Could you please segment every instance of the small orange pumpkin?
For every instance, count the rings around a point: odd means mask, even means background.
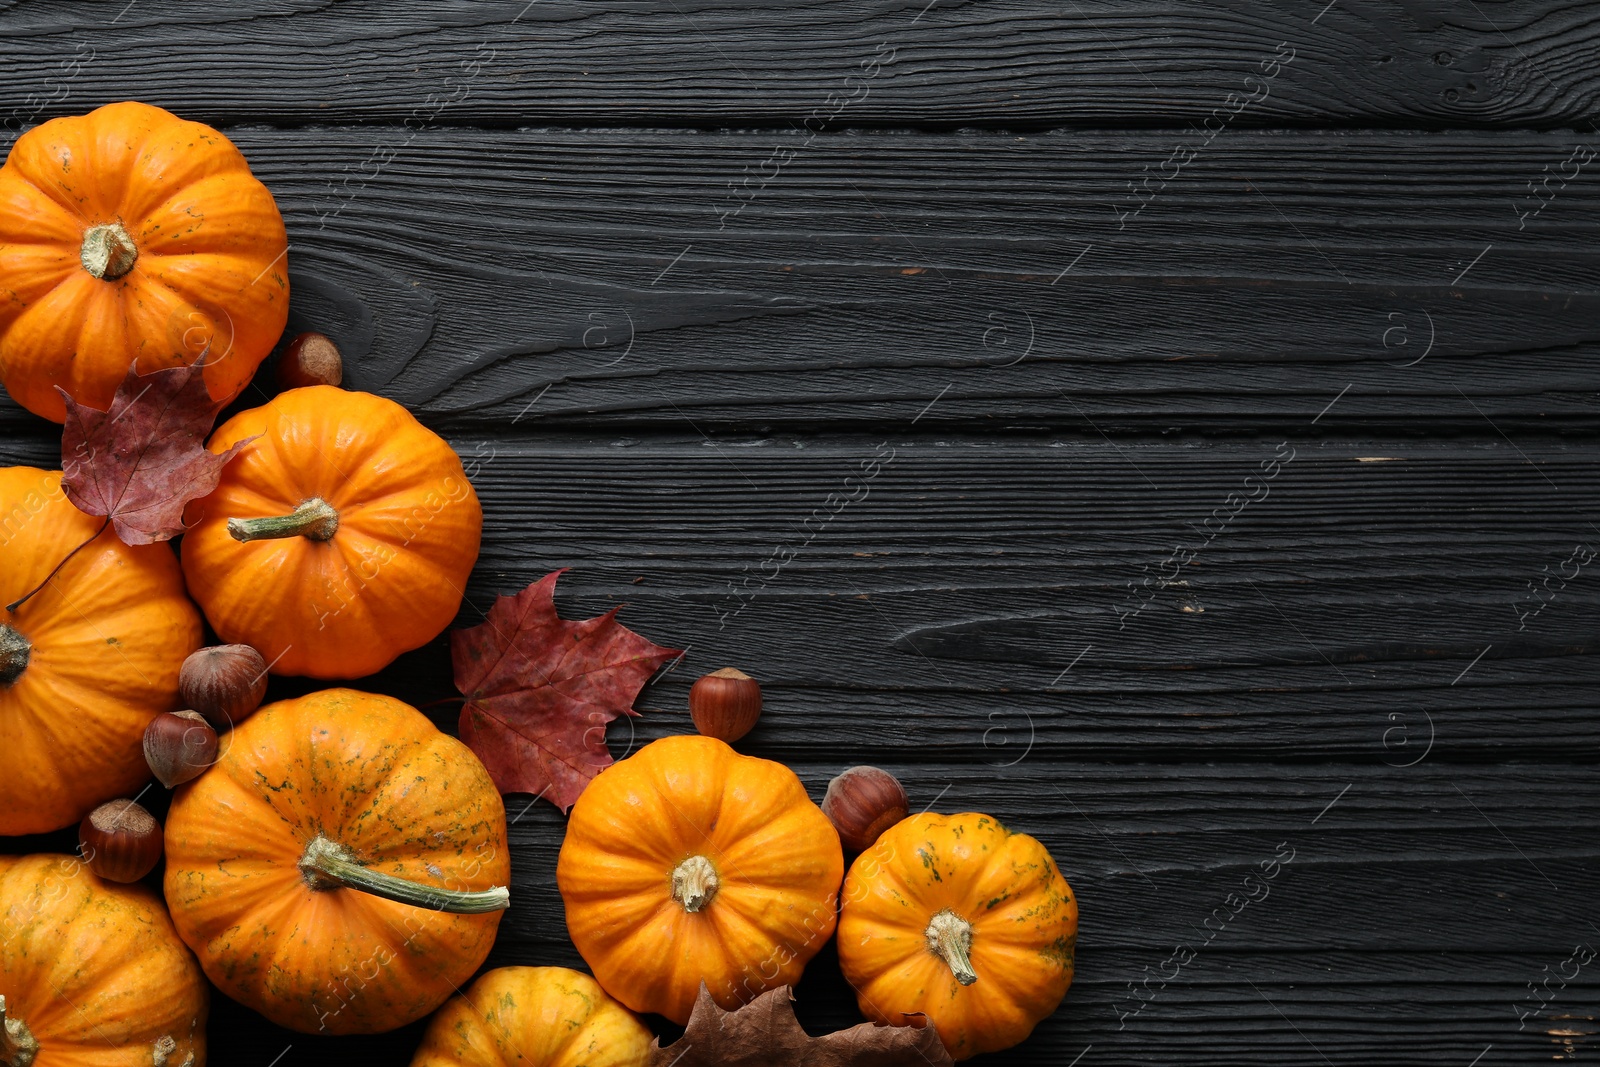
[[[142,886],[102,883],[79,859],[63,855],[0,856],[0,1063],[21,1067],[170,1067],[205,1067],[208,990],[197,964],[177,936],[158,896]]]
[[[1008,831],[993,818],[973,812],[949,816],[926,813],[901,820],[855,861],[845,880],[838,941],[840,963],[865,1015],[881,1023],[906,1026],[918,1013],[931,1020],[950,1055],[958,1060],[1016,1045],[1061,1003],[1073,976],[1079,908],[1047,850],[1033,837]]]
[[[436,729],[422,713],[392,698],[337,688],[267,705],[227,735],[225,752],[211,770],[177,791],[165,828],[165,892],[175,926],[218,988],[281,1026],[306,1032],[373,1033],[392,1029],[430,1013],[472,975],[489,953],[506,899],[509,864],[503,803],[486,770],[465,745]]]
[[[189,505],[181,558],[190,591],[223,641],[251,645],[262,653],[275,673],[326,678],[358,678],[380,670],[400,654],[435,638],[454,619],[480,544],[483,512],[455,451],[395,402],[369,394],[315,385],[282,393],[267,405],[238,414],[215,432],[208,447],[217,453],[254,436],[224,469],[215,492]]]
[[[465,993],[454,997],[433,1017],[410,1067],[644,1067],[649,1058],[653,1039],[649,1030],[624,1007],[611,998],[592,977],[563,967],[509,967],[492,970],[480,977]]]
[[[11,466],[0,470],[0,603],[9,605],[36,588],[40,590],[12,612],[0,606],[0,808],[0,836],[45,832],[75,823],[102,801],[134,793],[151,776],[141,749],[144,730],[156,715],[176,707],[180,665],[201,641],[201,619],[185,595],[176,558],[166,544],[127,547],[108,528],[63,563],[69,552],[93,536],[102,523],[72,506],[61,490],[61,472]]]
[[[772,761],[740,755],[723,742],[709,737],[686,735],[663,738],[599,773],[573,806],[556,871],[570,937],[605,989],[635,1011],[659,1013],[681,1024],[687,1022],[702,980],[721,1007],[732,1009],[775,986],[796,984],[805,965],[833,933],[843,860],[838,834],[790,769]]]
[[[241,152],[219,131],[143,103],[109,103],[87,115],[53,119],[18,137],[0,174],[0,379],[18,403],[47,419],[64,421],[61,387],[80,403],[105,410],[134,360],[143,372],[190,364],[206,352],[205,381],[214,400],[230,400],[242,390],[284,330],[289,305],[286,228],[270,193],[252,174]]]

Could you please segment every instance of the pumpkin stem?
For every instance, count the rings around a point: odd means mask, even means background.
[[[970,962],[969,951],[972,939],[972,928],[970,923],[947,909],[934,915],[925,932],[929,949],[943,959],[959,983],[968,987],[978,980]]]
[[[168,1067],[169,1059],[176,1050],[177,1046],[176,1041],[169,1033],[161,1036],[155,1043],[153,1049],[153,1067]]]
[[[0,1063],[12,1067],[31,1067],[40,1049],[39,1043],[22,1020],[10,1017],[6,1013],[6,998],[0,994]]]
[[[315,890],[349,888],[415,907],[456,914],[479,914],[504,910],[509,907],[509,891],[504,887],[495,887],[482,891],[458,890],[427,886],[362,866],[346,848],[319,834],[308,845],[299,863],[299,867],[308,885]]]
[[[227,530],[236,541],[245,542],[254,540],[303,536],[314,541],[327,541],[333,537],[339,527],[339,513],[322,498],[313,497],[301,503],[291,514],[247,519],[235,518],[228,520]]]
[[[119,279],[131,271],[138,257],[137,245],[119,222],[112,222],[93,226],[85,232],[80,251],[80,261],[85,270],[97,279],[112,281]]]
[[[715,868],[705,856],[692,855],[677,866],[672,875],[672,896],[688,913],[697,913],[704,909],[716,895],[720,882]]]
[[[0,624],[0,688],[10,686],[22,675],[28,664],[31,653],[31,644],[26,637],[9,625]]]

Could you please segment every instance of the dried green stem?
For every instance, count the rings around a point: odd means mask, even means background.
[[[85,270],[98,279],[112,281],[119,279],[131,271],[138,257],[137,245],[119,222],[112,222],[93,226],[85,232],[80,251],[80,261]]]
[[[24,672],[30,659],[32,646],[26,637],[9,625],[0,623],[0,688],[7,687],[16,682]]]
[[[929,948],[945,962],[958,982],[964,986],[972,985],[977,979],[969,957],[972,935],[972,925],[949,910],[943,910],[934,916],[926,929],[925,934]]]
[[[10,1067],[31,1067],[40,1051],[39,1043],[22,1020],[8,1016],[6,998],[0,994],[0,1063]]]
[[[256,540],[302,536],[314,541],[327,541],[333,537],[339,526],[338,511],[321,498],[314,497],[302,502],[292,513],[287,515],[252,518],[233,518],[228,520],[228,531],[235,540],[245,542]]]
[[[308,845],[298,865],[308,884],[316,890],[352,889],[397,902],[431,910],[456,914],[479,914],[504,910],[509,906],[509,892],[504,886],[482,891],[456,890],[427,886],[362,866],[346,848],[318,834]]]
[[[704,909],[716,895],[720,882],[715,868],[705,856],[692,855],[679,864],[672,873],[672,896],[688,913],[697,913]]]

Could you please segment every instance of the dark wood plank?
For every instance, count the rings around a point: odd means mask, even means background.
[[[639,737],[681,727],[684,690],[697,674],[732,663],[759,675],[769,688],[769,714],[754,744],[774,758],[817,757],[845,742],[887,759],[908,744],[926,761],[1007,763],[1029,745],[1045,759],[1341,756],[1402,764],[1429,750],[1437,760],[1600,756],[1600,722],[1593,714],[1600,585],[1594,579],[1600,532],[1592,523],[1600,488],[1592,447],[1552,444],[1234,442],[1185,445],[1052,439],[993,441],[926,436],[878,438],[645,439],[532,436],[524,423],[515,436],[453,435],[486,507],[485,546],[461,618],[476,623],[492,600],[557,567],[573,567],[559,588],[563,611],[584,618],[625,602],[628,624],[691,655],[645,707],[678,709],[670,727],[641,720]],[[452,695],[442,639],[379,677],[377,684],[418,703]],[[0,459],[50,463],[49,440],[24,452],[7,443]],[[1267,492],[1230,519],[1229,495]],[[1290,460],[1271,480],[1257,480],[1275,455]]]
[[[564,610],[579,618],[624,603],[631,626],[692,653],[661,685],[663,707],[680,708],[688,681],[715,666],[746,665],[768,684],[770,711],[757,744],[776,758],[828,753],[844,740],[888,756],[910,744],[924,760],[1008,762],[1028,742],[1052,759],[1212,752],[1286,758],[1344,755],[1405,764],[1431,743],[1442,758],[1477,759],[1537,753],[1590,758],[1600,750],[1592,709],[1599,589],[1578,545],[1600,548],[1593,449],[1568,446],[1448,445],[1399,442],[1163,445],[1058,439],[1008,442],[917,438],[592,441],[457,437],[487,507],[486,545],[462,617],[475,621],[495,594],[513,591],[551,568],[573,566],[560,588]],[[1293,460],[1226,526],[1227,500],[1276,453]],[[442,647],[397,684],[448,696]],[[875,455],[890,459],[871,480],[848,481]],[[1196,554],[1175,574],[1174,547]],[[894,715],[895,729],[885,733],[878,708]]]
[[[1465,1067],[1492,1047],[1481,1063],[1527,1064],[1565,1062],[1592,1048],[1600,990],[1584,969],[1565,987],[1554,975],[1573,956],[1573,942],[1543,954],[1282,952],[1258,953],[1207,950],[1165,986],[1159,976],[1172,973],[1171,947],[1132,960],[1109,954],[1103,963],[1124,966],[1141,983],[1148,975],[1152,1000],[1137,1016],[1130,1013],[1138,1002],[1122,980],[1110,988],[1079,980],[1058,1014],[1009,1057],[1002,1053],[986,1062],[1065,1065],[1091,1047],[1080,1064],[1128,1065],[1277,1063],[1282,1064],[1437,1064]],[[1556,999],[1544,1013],[1526,1017],[1519,1031],[1519,1012],[1538,1008],[1526,985],[1547,977]],[[1411,895],[1397,902],[1371,900],[1369,907],[1403,906],[1430,887],[1414,883]],[[1593,933],[1571,940],[1594,945]]]
[[[1480,438],[1594,430],[1600,307],[1600,189],[1584,171],[1535,217],[1527,187],[1574,152],[1570,135],[1237,133],[1217,142],[1121,229],[1113,204],[1130,205],[1128,183],[1169,153],[1172,134],[914,137],[880,134],[839,137],[800,155],[719,231],[730,179],[794,136],[687,133],[427,132],[404,144],[390,131],[233,131],[289,217],[296,327],[333,333],[351,358],[350,383],[393,396],[437,422],[580,427],[817,427],[913,423],[988,432],[1049,428],[1081,433],[1233,432],[1464,433]],[[388,147],[401,152],[373,178],[342,172]]]
[[[627,124],[901,125],[1037,127],[1043,125],[1199,125],[1215,113],[1236,126],[1302,124],[1545,126],[1578,124],[1594,116],[1597,86],[1588,74],[1599,31],[1584,5],[1543,2],[1457,4],[1436,0],[1383,4],[1303,2],[1273,6],[1240,0],[1051,3],[1045,0],[956,3],[921,0],[794,0],[761,6],[713,0],[637,0],[612,10],[570,0],[453,2],[372,8],[304,0],[256,0],[198,9],[174,0],[142,0],[131,8],[81,1],[9,6],[0,40],[0,95],[27,117],[134,95],[214,123],[410,122],[419,125]]]

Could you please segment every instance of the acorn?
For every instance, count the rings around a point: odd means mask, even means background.
[[[304,332],[294,337],[278,361],[276,368],[276,378],[280,388],[284,390],[314,385],[339,386],[342,382],[342,356],[336,344],[325,335],[315,332]]]
[[[187,657],[180,669],[179,692],[183,704],[203,716],[219,731],[236,726],[250,716],[261,704],[267,689],[267,665],[260,653],[249,645],[231,644],[202,648]]]
[[[162,829],[156,819],[144,808],[133,800],[119,799],[102,804],[85,817],[80,825],[80,851],[87,865],[97,876],[107,881],[126,883],[138,881],[153,870],[162,856]]]
[[[184,710],[173,713],[161,713],[151,720],[144,733],[143,746],[146,762],[157,779],[169,789],[195,778],[216,762],[219,747],[218,736],[208,721],[193,710]]]
[[[868,850],[886,830],[906,818],[909,813],[908,798],[900,782],[890,773],[872,766],[857,766],[848,769],[830,781],[820,808],[834,825],[846,850],[858,853]]]
[[[724,668],[701,677],[692,686],[688,696],[690,713],[696,728],[700,734],[731,743],[743,737],[755,726],[761,712],[762,702],[760,685],[757,681],[736,668]]]

